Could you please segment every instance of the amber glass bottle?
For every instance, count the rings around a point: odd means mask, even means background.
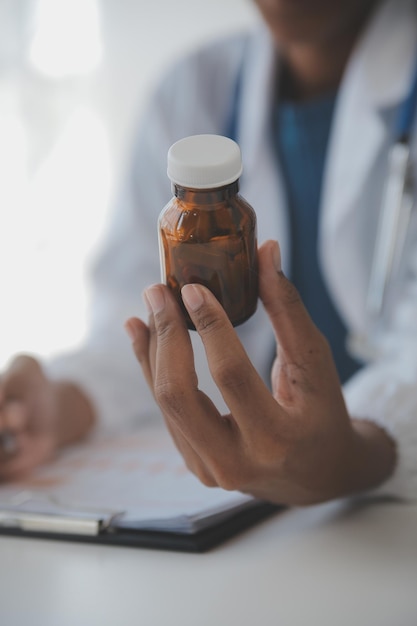
[[[188,328],[195,329],[183,305],[180,290],[186,283],[200,283],[209,288],[222,305],[234,326],[241,324],[256,311],[258,296],[258,279],[256,217],[254,210],[239,194],[239,180],[242,170],[242,161],[239,147],[233,140],[217,135],[195,135],[176,142],[168,151],[168,175],[172,183],[173,197],[160,214],[158,223],[162,281],[170,287],[185,314]]]

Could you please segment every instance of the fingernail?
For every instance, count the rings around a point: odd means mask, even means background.
[[[181,291],[182,298],[184,302],[188,309],[195,311],[203,305],[204,299],[200,288],[196,285],[192,284],[188,284],[183,287]]]
[[[272,251],[272,255],[274,266],[277,272],[281,272],[282,267],[281,266],[281,257],[279,245],[276,241]]]
[[[128,335],[132,342],[137,338],[137,334],[136,329],[133,323],[128,320],[128,321],[125,322],[124,327]]]
[[[165,306],[165,297],[161,287],[157,286],[152,286],[147,289],[144,294],[146,303],[150,310],[149,312],[154,314],[159,312],[163,310]]]

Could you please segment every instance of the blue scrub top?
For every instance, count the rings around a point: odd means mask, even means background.
[[[307,309],[313,320],[329,341],[342,384],[359,369],[360,364],[351,358],[346,349],[347,330],[329,295],[321,273],[318,256],[318,234],[323,175],[327,149],[337,94],[332,94],[309,102],[297,103],[282,101],[277,106],[275,118],[275,132],[277,151],[283,174],[290,217],[292,249],[290,278],[296,286]]]

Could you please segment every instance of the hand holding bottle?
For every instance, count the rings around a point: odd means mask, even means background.
[[[351,419],[347,412],[338,377],[327,342],[311,321],[294,287],[281,273],[278,245],[268,241],[259,250],[260,296],[274,329],[277,345],[276,357],[272,371],[272,394],[267,388],[253,367],[223,309],[210,292],[202,285],[187,285],[182,290],[183,301],[204,344],[211,373],[230,410],[228,416],[221,415],[208,397],[198,389],[190,338],[180,308],[168,289],[162,285],[153,286],[144,293],[150,310],[149,326],[134,317],[125,325],[133,340],[133,348],[177,446],[190,469],[207,485],[242,491],[273,502],[300,505],[324,501],[374,487],[388,477],[396,463],[393,442],[384,431],[370,422]]]

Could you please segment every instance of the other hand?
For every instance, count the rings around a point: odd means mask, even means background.
[[[52,457],[57,448],[78,439],[88,432],[93,422],[93,411],[84,395],[72,384],[49,380],[36,360],[30,356],[20,355],[13,359],[9,367],[0,377],[0,480],[9,480],[16,479]]]

